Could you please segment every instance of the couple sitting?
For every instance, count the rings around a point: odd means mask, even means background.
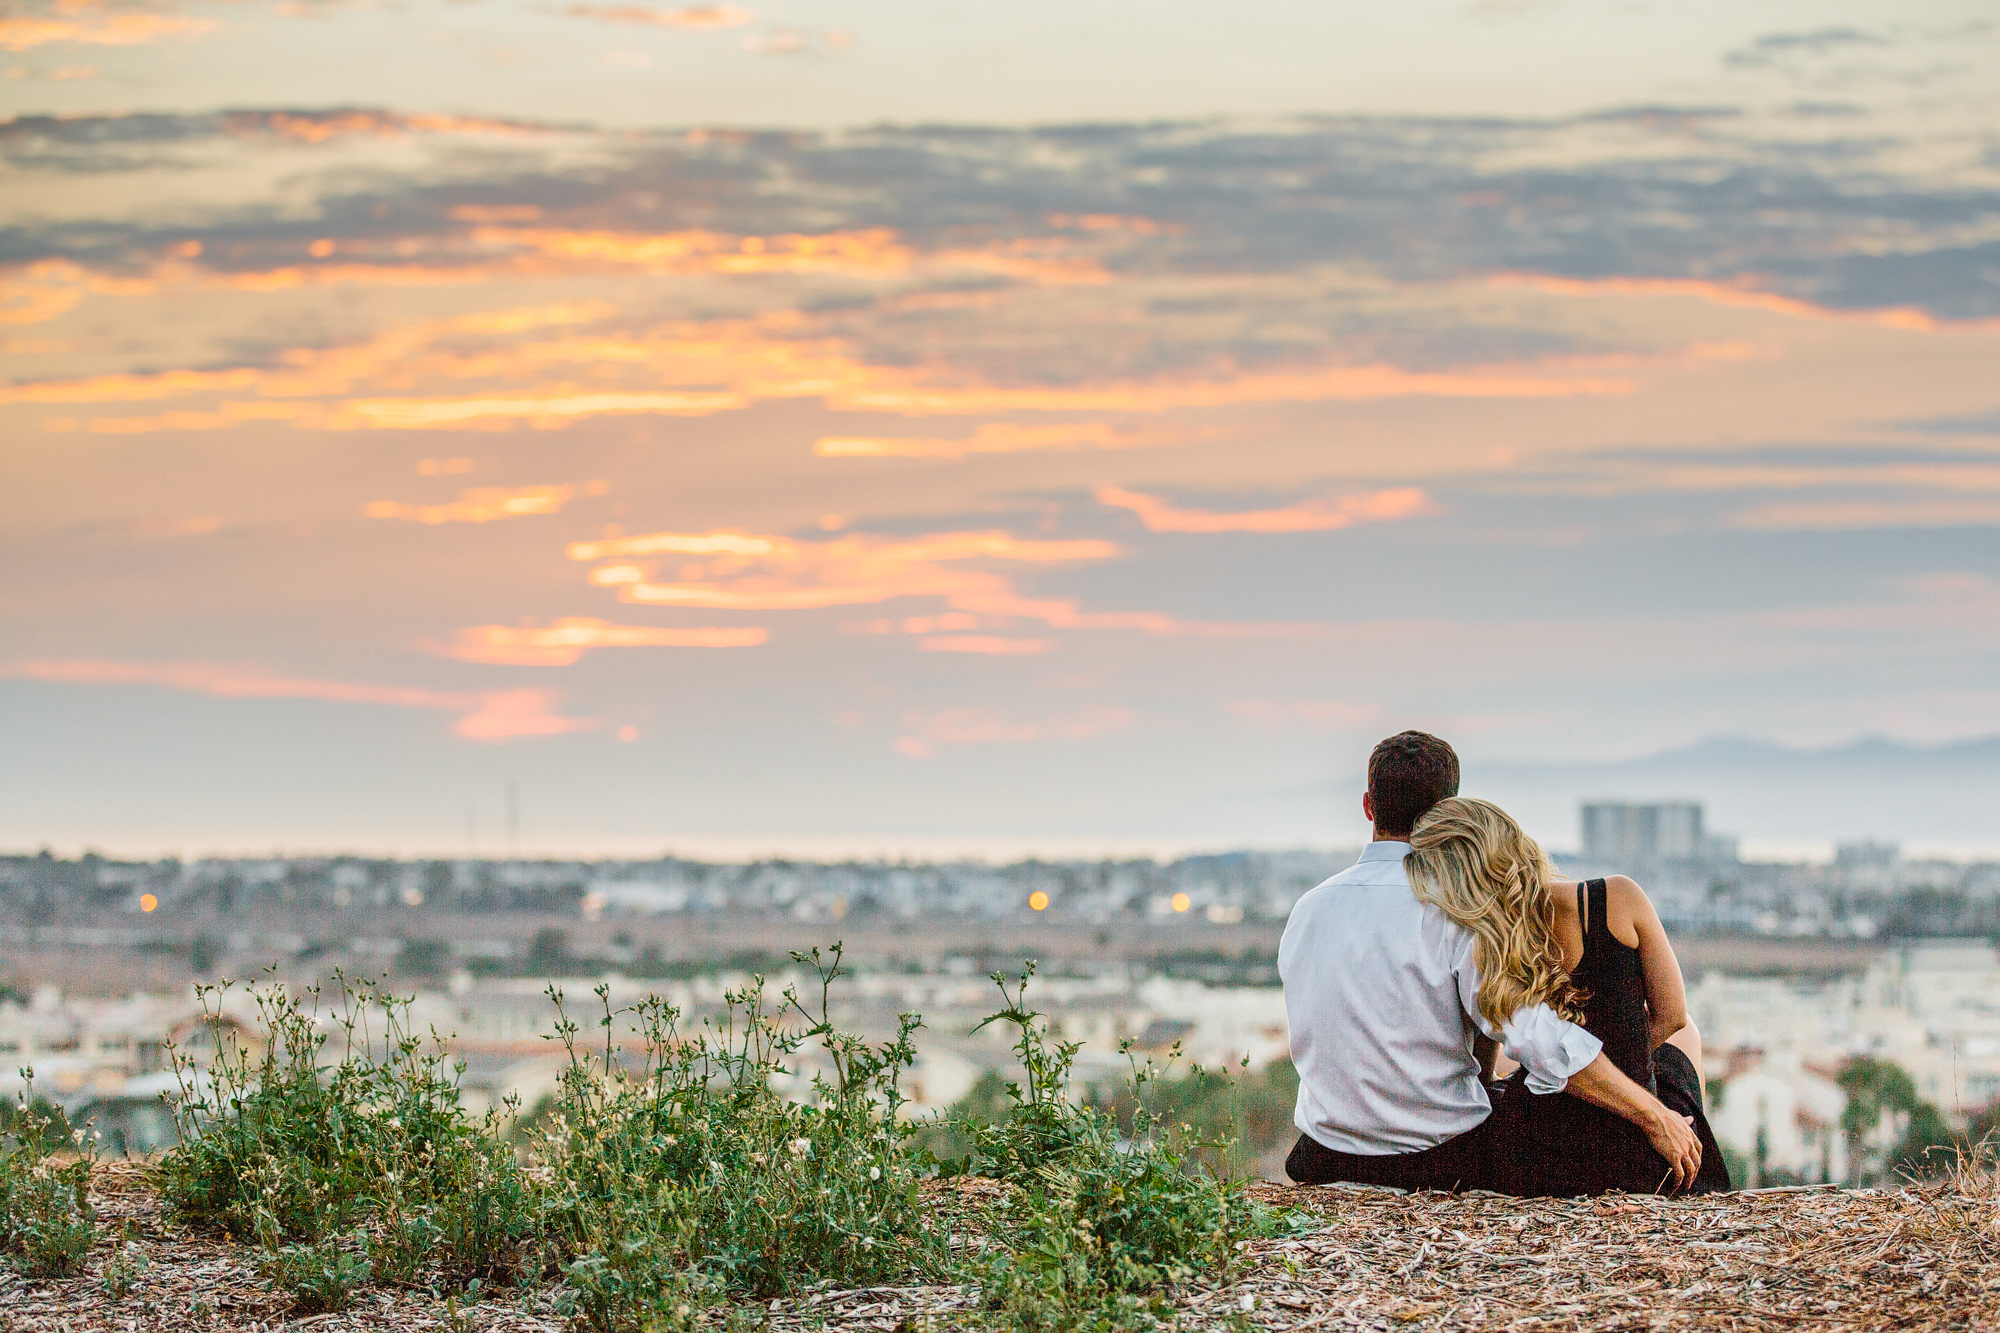
[[[1300,1080],[1294,1121],[1301,1132],[1286,1171],[1300,1183],[1358,1182],[1414,1189],[1486,1189],[1523,1196],[1729,1189],[1727,1172],[1701,1107],[1700,1036],[1687,1019],[1682,977],[1671,945],[1645,892],[1625,877],[1574,883],[1558,879],[1541,849],[1498,806],[1457,796],[1460,766],[1450,745],[1424,733],[1406,732],[1382,742],[1371,755],[1363,807],[1375,836],[1356,865],[1302,896],[1290,915],[1279,951],[1293,1058]],[[1499,1052],[1520,1066],[1502,1082],[1494,1082]]]

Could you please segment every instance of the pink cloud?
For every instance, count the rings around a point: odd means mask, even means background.
[[[685,30],[718,30],[743,26],[755,21],[756,13],[746,8],[727,3],[668,9],[659,9],[636,5],[598,6],[575,4],[566,11],[572,16],[615,22],[660,26]]]
[[[1580,279],[1533,273],[1502,273],[1488,278],[1494,286],[1526,288],[1560,295],[1634,297],[1683,297],[1722,307],[1760,311],[1785,317],[1825,322],[1864,324],[1910,332],[1934,333],[1990,331],[2000,326],[2000,320],[1944,320],[1916,307],[1834,308],[1745,285],[1700,279],[1625,277]]]
[[[1157,532],[1210,533],[1236,532],[1279,533],[1340,529],[1360,523],[1408,518],[1433,511],[1424,492],[1416,488],[1401,488],[1343,496],[1330,501],[1311,501],[1283,508],[1222,513],[1178,509],[1162,498],[1106,485],[1094,493],[1101,504],[1130,510],[1138,515],[1149,530]]]
[[[488,741],[592,730],[602,725],[601,720],[564,717],[552,711],[560,697],[558,691],[539,689],[475,692],[457,692],[274,676],[254,667],[205,663],[128,663],[91,659],[21,661],[0,668],[0,675],[51,682],[91,685],[147,685],[234,699],[298,699],[449,711],[460,715],[454,730],[462,738]]]
[[[588,617],[562,617],[546,627],[488,625],[459,629],[452,644],[436,646],[432,650],[459,660],[498,664],[563,666],[575,663],[588,650],[617,647],[752,647],[768,642],[769,632],[761,627],[664,627],[620,625]]]

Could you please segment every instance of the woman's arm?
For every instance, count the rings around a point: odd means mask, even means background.
[[[1607,911],[1613,928],[1623,920],[1629,920],[1636,931],[1649,1014],[1649,1049],[1655,1049],[1687,1025],[1688,1019],[1683,976],[1672,945],[1654,907],[1641,887],[1628,877],[1616,876],[1607,879]]]

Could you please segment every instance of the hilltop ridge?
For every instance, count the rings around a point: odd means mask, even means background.
[[[1879,1192],[1797,1187],[1681,1199],[1633,1195],[1571,1200],[1520,1200],[1485,1194],[1454,1196],[1357,1187],[1251,1186],[1254,1199],[1293,1215],[1293,1235],[1244,1242],[1242,1263],[1226,1275],[1203,1274],[1170,1290],[1171,1326],[1268,1330],[1533,1328],[1538,1330],[1731,1328],[1737,1330],[2000,1330],[2000,1176],[1962,1172],[1946,1181]],[[122,1332],[312,1328],[317,1333],[406,1333],[445,1328],[483,1333],[558,1333],[574,1326],[559,1313],[553,1286],[500,1287],[470,1300],[414,1289],[378,1291],[343,1313],[301,1316],[258,1278],[251,1249],[197,1234],[167,1222],[141,1166],[111,1163],[97,1171],[94,1198],[108,1231],[85,1274],[57,1282],[0,1275],[0,1329]],[[768,1329],[886,1330],[985,1326],[974,1289],[955,1285],[834,1289],[738,1307]],[[131,1296],[116,1302],[104,1293],[98,1273],[120,1250],[145,1256],[144,1271]],[[930,1183],[926,1193],[992,1200],[1006,1189],[989,1180]]]

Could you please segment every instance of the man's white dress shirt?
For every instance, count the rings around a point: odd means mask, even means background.
[[[1403,1153],[1429,1148],[1479,1125],[1492,1112],[1473,1051],[1475,1024],[1528,1071],[1527,1086],[1536,1093],[1561,1092],[1569,1077],[1595,1060],[1602,1042],[1543,1004],[1521,1009],[1498,1031],[1479,1013],[1475,937],[1435,907],[1417,900],[1404,869],[1407,842],[1377,840],[1364,849],[1358,862],[1301,897],[1290,913],[1277,959],[1285,995],[1291,1055],[1300,1079],[1295,1114],[1297,1128],[1329,1149],[1359,1155]]]

